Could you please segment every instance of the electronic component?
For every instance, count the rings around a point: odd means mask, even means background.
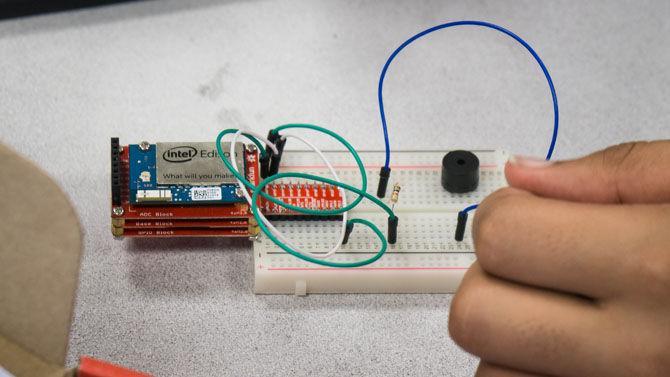
[[[441,183],[445,190],[451,193],[465,193],[473,191],[477,188],[479,181],[479,160],[475,154],[471,152],[462,150],[456,150],[446,154],[442,160]]]
[[[482,200],[486,195],[506,184],[502,172],[507,156],[504,152],[479,151],[481,180],[479,187],[467,196],[445,192],[439,179],[441,166],[435,166],[434,161],[444,155],[438,152],[395,152],[399,166],[395,169],[394,193],[399,193],[402,186],[403,204],[397,214],[398,223],[377,209],[374,204],[364,201],[349,214],[368,218],[381,229],[387,227],[388,251],[370,267],[341,270],[340,274],[333,274],[330,267],[319,267],[288,254],[264,236],[253,242],[256,274],[255,292],[260,293],[294,293],[297,282],[303,282],[307,293],[335,292],[452,292],[468,266],[475,260],[466,222],[463,242],[454,242],[453,235],[457,226],[456,213],[469,202]],[[124,237],[256,237],[260,231],[247,202],[215,203],[182,202],[144,204],[130,202],[130,147],[119,145],[119,167],[121,188],[121,205],[112,207],[112,233]],[[336,218],[327,216],[311,216],[295,213],[260,197],[259,210],[281,226],[292,243],[306,251],[321,252],[335,243],[337,225],[329,221],[302,221],[308,219]],[[324,210],[343,207],[341,191],[331,184],[301,182],[294,179],[270,183],[264,191],[289,203]],[[359,260],[373,254],[376,243],[364,229],[353,233],[354,223],[346,223],[344,252],[335,254],[330,258],[339,262]],[[295,171],[324,176],[329,170],[314,161],[314,153],[293,151],[284,155],[281,162]],[[325,152],[346,184],[360,185],[359,176],[350,173],[356,169],[348,152]],[[242,149],[244,174],[254,186],[260,183],[260,151],[250,145]],[[384,154],[377,152],[360,152],[363,162],[370,167],[379,164]],[[396,195],[390,192],[389,202],[393,203]],[[389,284],[389,281],[402,281],[402,284]],[[149,151],[156,145],[149,144],[145,148]],[[346,280],[340,277],[348,270]]]
[[[121,149],[119,145],[119,138],[111,138],[111,182],[112,200],[112,204],[117,206],[121,204],[121,192],[122,188],[121,181],[121,163],[120,158]]]
[[[388,167],[382,167],[380,170],[379,177],[379,181],[377,191],[377,197],[381,198],[385,197],[389,179],[390,177],[391,169]]]
[[[348,213],[359,205],[365,197],[394,220],[396,216],[391,208],[376,197],[367,192],[367,174],[365,166],[356,150],[345,138],[330,130],[311,124],[297,123],[282,125],[271,131],[268,139],[253,131],[232,128],[223,130],[216,137],[216,146],[222,161],[237,179],[239,188],[244,189],[248,187],[253,190],[253,195],[249,195],[243,190],[244,196],[263,234],[287,253],[299,259],[318,265],[336,268],[355,268],[373,263],[383,256],[389,244],[377,225],[364,218],[356,218],[348,219]],[[277,172],[256,185],[247,181],[240,172],[233,158],[226,159],[221,145],[223,136],[234,134],[231,142],[233,146],[242,134],[259,148],[261,141],[265,142],[264,154],[270,149],[274,156],[281,156],[281,151],[276,144],[285,142],[287,138],[293,138],[301,142],[317,154],[332,176],[333,179],[297,171]],[[321,216],[342,214],[340,238],[326,253],[314,253],[297,248],[284,236],[283,232],[274,226],[260,210],[258,206],[259,195],[290,210],[303,214]],[[330,184],[338,187],[339,192],[348,191],[359,196],[349,204],[343,194],[343,207],[325,210],[293,205],[269,196],[264,190],[272,182],[288,178],[296,178]],[[287,129],[306,129],[329,135],[345,146],[356,162],[356,166],[361,175],[362,187],[357,187],[343,183],[335,169],[323,152],[309,141],[295,134],[279,135],[279,132]],[[356,223],[369,229],[375,234],[381,243],[376,252],[367,258],[343,262],[335,262],[328,260],[338,252],[346,235],[346,228],[349,223]]]
[[[349,222],[346,225],[345,233],[343,238],[342,243],[343,245],[347,244],[350,236],[353,230],[354,224],[355,223]]]
[[[112,207],[114,235],[127,234],[150,236],[213,235],[212,231],[218,228],[220,236],[249,235],[256,237],[260,232],[282,251],[305,262],[322,266],[323,271],[333,268],[355,268],[377,263],[388,250],[403,250],[403,244],[396,245],[399,233],[403,233],[394,209],[399,198],[400,184],[394,184],[390,206],[378,199],[385,197],[390,175],[390,146],[382,96],[383,83],[388,67],[398,53],[415,40],[435,31],[458,25],[472,25],[494,29],[515,39],[527,49],[540,66],[548,82],[554,106],[554,128],[547,159],[551,158],[558,129],[558,105],[551,77],[540,58],[528,44],[515,34],[497,25],[476,21],[458,21],[435,26],[414,35],[394,50],[382,69],[378,87],[379,107],[385,144],[384,162],[381,166],[376,198],[368,191],[367,170],[357,151],[342,137],[334,132],[315,125],[294,123],[281,125],[270,131],[267,138],[253,131],[232,128],[220,131],[215,143],[167,143],[130,145],[128,193],[122,193],[122,204]],[[469,212],[477,208],[477,204],[471,204],[459,211],[452,208],[477,198],[480,176],[478,156],[471,152],[459,150],[450,152],[442,160],[440,185],[450,193],[439,200],[427,199],[421,194],[412,198],[403,215],[416,220],[410,224],[413,232],[426,231],[425,226],[436,222],[434,217],[442,217],[438,202],[446,198],[450,208],[444,212],[458,213],[455,229],[457,248],[462,248]],[[197,218],[178,218],[180,227],[158,229],[126,226],[127,213],[146,204],[173,204],[183,211],[191,211],[194,204],[201,204],[213,211],[237,205],[240,213],[244,212],[247,228],[214,227],[211,221],[228,221],[232,218]],[[322,235],[308,235],[308,244],[297,244],[271,223],[268,216],[287,216],[293,223],[305,216],[328,217],[341,214],[340,236],[329,251],[309,251],[310,242],[318,243]],[[344,182],[334,166],[320,149],[298,135],[278,133],[287,129],[307,129],[329,135],[345,146],[355,161],[360,177],[360,185]],[[287,138],[299,139],[320,157],[333,179],[297,170],[294,165],[289,171],[278,172]],[[368,238],[357,251],[362,255],[350,258],[337,253],[343,244],[351,244],[353,224],[361,224],[377,235],[378,249]],[[387,236],[381,232],[378,213],[369,213],[361,202],[365,198],[386,216]],[[259,288],[259,276],[264,275],[263,252],[253,253],[257,259],[256,272],[257,292],[263,292],[267,286]],[[300,192],[300,184],[284,183],[287,178],[298,178],[322,183],[307,187],[305,198]],[[306,276],[295,282],[295,293],[310,291]],[[254,144],[245,149],[237,140],[242,135]],[[349,218],[350,213],[364,211],[369,219],[359,217]],[[325,279],[318,278],[315,291],[322,291]],[[349,204],[344,190],[358,196]],[[233,138],[225,147],[221,137],[232,134]],[[341,292],[343,286],[350,287],[352,278],[334,290]],[[426,282],[419,282],[413,289],[425,290]],[[501,171],[490,182],[504,181]],[[420,166],[410,162],[410,169],[422,170]],[[493,188],[496,184],[489,184],[479,195]],[[184,224],[203,225],[199,228],[187,228]],[[428,247],[424,237],[422,246],[435,251],[435,246]],[[268,271],[281,270],[286,263],[281,263],[279,268],[269,268]],[[500,160],[496,158],[495,169],[501,169]],[[336,192],[340,195],[328,197],[328,192]],[[406,168],[402,165],[396,165],[400,171]],[[386,273],[380,281],[389,280]],[[420,261],[436,259],[420,257]],[[424,221],[425,214],[432,221]],[[312,270],[298,267],[294,270]],[[160,206],[160,212],[168,206]],[[436,172],[425,175],[435,176]]]
[[[468,217],[468,213],[465,211],[459,211],[457,219],[457,224],[455,232],[455,240],[459,242],[463,241],[465,233],[465,229],[467,224]]]
[[[395,185],[394,183],[392,194],[390,200],[394,204],[398,202],[400,190],[401,190],[401,186],[397,183]]]
[[[278,173],[281,160],[286,142],[286,139],[282,138],[275,130],[269,130],[267,140],[274,143],[278,152],[276,155],[273,151],[268,148],[268,152],[269,158],[267,170],[262,170],[262,177],[264,178]]]
[[[388,218],[387,223],[388,229],[387,236],[387,240],[389,244],[395,244],[397,240],[398,224],[398,218],[397,216],[393,216]]]
[[[458,212],[473,202],[478,202],[494,191],[507,185],[503,172],[508,156],[504,151],[474,151],[480,161],[480,182],[478,188],[466,195],[448,193],[440,183],[441,165],[434,163],[441,160],[445,152],[421,151],[394,151],[394,182],[402,187],[402,205],[396,205],[395,212],[399,220],[396,244],[390,244],[384,256],[368,266],[344,269],[320,266],[295,258],[264,236],[254,243],[255,292],[260,294],[375,293],[446,293],[455,291],[463,275],[476,259],[469,231],[473,215],[465,225],[463,242],[454,241]],[[306,251],[322,253],[337,241],[339,225],[332,222],[300,221],[280,221],[276,223],[295,247]],[[353,233],[347,228],[345,246],[328,260],[340,262],[360,260],[374,254],[378,243],[369,230],[355,224]],[[327,168],[316,161],[311,151],[293,151],[284,153],[282,164],[295,171],[324,176],[328,174]],[[324,152],[344,182],[351,185],[361,185],[349,152]],[[370,220],[386,233],[389,220],[385,213],[380,213],[375,205],[365,200],[348,214],[353,218],[360,217]],[[384,160],[384,152],[358,151],[369,172],[375,172]],[[367,190],[373,195],[377,188],[372,184]],[[393,196],[389,189],[387,197]]]
[[[171,190],[167,189],[154,189],[150,190],[136,190],[136,202],[172,202],[172,194]]]
[[[190,166],[188,162],[174,162],[172,167],[164,161],[160,169],[160,159],[183,159],[196,158],[196,153],[189,148],[196,149],[198,158],[210,159],[213,143],[143,143],[120,146],[117,138],[113,138],[111,143],[112,161],[112,235],[120,237],[252,237],[259,233],[258,225],[233,178],[220,161],[207,167],[200,163]],[[271,195],[294,205],[308,205],[315,210],[341,208],[343,201],[341,191],[330,185],[310,185],[303,183],[277,182],[266,189]],[[259,152],[253,145],[245,146],[239,142],[236,160],[244,169],[247,179],[257,185],[260,181]],[[296,213],[261,198],[259,207],[270,218],[284,220],[340,220],[343,216],[310,216]],[[158,174],[169,174],[165,177],[164,184],[157,181]],[[226,147],[230,148],[230,143],[223,143]],[[219,159],[215,146],[213,151]],[[157,151],[163,152],[157,157]]]
[[[287,184],[271,184],[267,185],[264,191],[273,197],[281,197],[283,202],[304,208],[329,210],[341,208],[342,202],[342,196],[340,190],[333,185],[305,183],[291,183]],[[295,216],[301,215],[282,206],[261,197],[259,207],[273,219],[281,219],[287,214]],[[309,216],[315,219],[341,219],[341,215],[334,216]]]
[[[150,182],[151,180],[151,173],[147,171],[143,171],[142,173],[141,171],[139,178],[141,182]]]
[[[397,182],[395,185],[394,183],[392,194],[390,200],[390,202],[394,205],[398,202],[399,198],[399,194],[401,189],[401,187]]]
[[[143,219],[123,220],[117,224],[122,225],[127,229],[152,228],[242,228],[247,227],[251,222],[244,218],[242,219],[223,219],[219,220],[215,219],[193,219],[189,220],[173,219]]]
[[[236,181],[233,175],[222,166],[214,142],[201,142],[161,143],[151,144],[147,142],[143,142],[137,145],[129,145],[129,180],[130,200],[134,203],[181,203],[198,202],[223,203],[242,202],[243,198],[236,191]],[[235,146],[235,157],[240,165],[244,164],[243,144]]]

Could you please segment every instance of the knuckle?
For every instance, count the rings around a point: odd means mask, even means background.
[[[608,182],[616,190],[619,200],[626,200],[628,196],[626,188],[635,186],[640,172],[646,170],[647,165],[651,163],[655,160],[647,155],[649,142],[628,142],[606,148],[601,152],[599,162],[593,166],[595,176],[599,176],[603,180]]]
[[[479,206],[473,221],[473,239],[475,251],[479,262],[485,270],[489,270],[499,264],[502,253],[497,252],[496,246],[500,241],[502,237],[510,231],[509,226],[511,220],[509,215],[513,213],[512,209],[517,206],[520,191],[509,187],[500,189],[487,197]]]
[[[608,166],[619,166],[623,164],[636,159],[637,155],[634,151],[639,148],[643,144],[646,142],[627,142],[612,146],[611,146],[603,150],[601,155],[602,157],[602,163]]]

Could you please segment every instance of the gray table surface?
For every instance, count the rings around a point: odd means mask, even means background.
[[[559,96],[562,125],[555,157],[568,158],[630,139],[670,138],[670,21],[670,1],[469,1],[153,1],[0,22],[0,140],[33,159],[59,182],[77,208],[85,233],[85,250],[67,363],[74,366],[79,355],[91,355],[164,376],[263,375],[376,375],[465,376],[473,373],[478,361],[458,348],[447,335],[450,295],[326,295],[305,297],[253,295],[252,257],[248,243],[223,240],[114,240],[109,231],[109,136],[119,136],[122,142],[194,140],[212,140],[221,127],[245,125],[261,131],[289,121],[313,122],[343,133],[360,149],[381,149],[382,144],[375,90],[380,69],[390,51],[412,33],[441,22],[462,19],[480,19],[502,24],[524,37],[537,49],[553,75]],[[552,115],[547,87],[537,66],[521,47],[500,33],[464,27],[441,32],[404,51],[390,71],[385,89],[392,147],[400,149],[497,147],[521,154],[543,155],[548,145]]]

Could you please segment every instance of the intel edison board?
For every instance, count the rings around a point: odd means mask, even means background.
[[[111,182],[112,204],[111,208],[112,232],[115,236],[138,237],[250,237],[258,234],[259,229],[234,177],[221,161],[213,142],[166,142],[120,145],[118,138],[111,138]],[[321,185],[292,183],[268,185],[266,192],[291,204],[319,209],[339,208],[343,202],[338,189],[328,185]],[[253,144],[237,143],[235,147],[235,162],[251,183],[258,184],[260,180],[259,152]],[[303,219],[304,217],[261,198],[258,206],[269,217],[277,219]],[[230,143],[222,143],[223,150],[230,150]]]
[[[133,204],[142,203],[148,204],[155,203],[231,203],[245,201],[240,192],[236,190],[237,186],[234,176],[225,169],[221,169],[221,162],[214,143],[196,142],[194,143],[176,143],[132,144],[128,146],[129,154],[129,166],[130,200]],[[239,142],[235,148],[236,154],[235,158],[239,167],[244,167],[243,145]],[[229,144],[223,148],[229,150]]]

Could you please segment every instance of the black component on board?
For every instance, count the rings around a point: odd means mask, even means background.
[[[117,206],[121,206],[121,193],[122,189],[121,180],[121,164],[120,157],[121,151],[119,143],[119,138],[113,137],[115,138],[111,138],[111,183],[112,201],[112,205]]]
[[[259,158],[260,168],[260,172],[261,178],[266,178],[270,175],[268,174],[269,168],[270,158],[271,154],[271,150],[268,148],[266,148],[266,153]]]
[[[397,240],[398,218],[397,216],[390,216],[388,219],[388,229],[387,240],[389,244],[395,244]]]
[[[273,130],[270,130],[267,139],[275,145],[277,149],[278,153],[276,155],[271,148],[266,148],[266,152],[268,153],[269,157],[269,161],[267,170],[265,176],[263,176],[263,168],[260,175],[264,178],[278,173],[279,168],[284,149],[286,143],[286,139],[282,138],[279,133]]]
[[[380,175],[378,187],[377,192],[377,197],[380,198],[384,198],[387,188],[390,175],[391,169],[387,167],[382,167],[380,171]]]
[[[455,240],[459,242],[463,241],[468,217],[468,213],[461,210],[458,214],[457,224],[456,229],[455,236]]]
[[[348,243],[349,237],[353,230],[354,224],[353,222],[347,222],[344,237],[342,243],[343,245]]]
[[[442,163],[441,183],[445,190],[452,193],[465,193],[473,191],[477,188],[479,180],[479,159],[475,154],[469,151],[459,150],[448,152],[443,158]]]

